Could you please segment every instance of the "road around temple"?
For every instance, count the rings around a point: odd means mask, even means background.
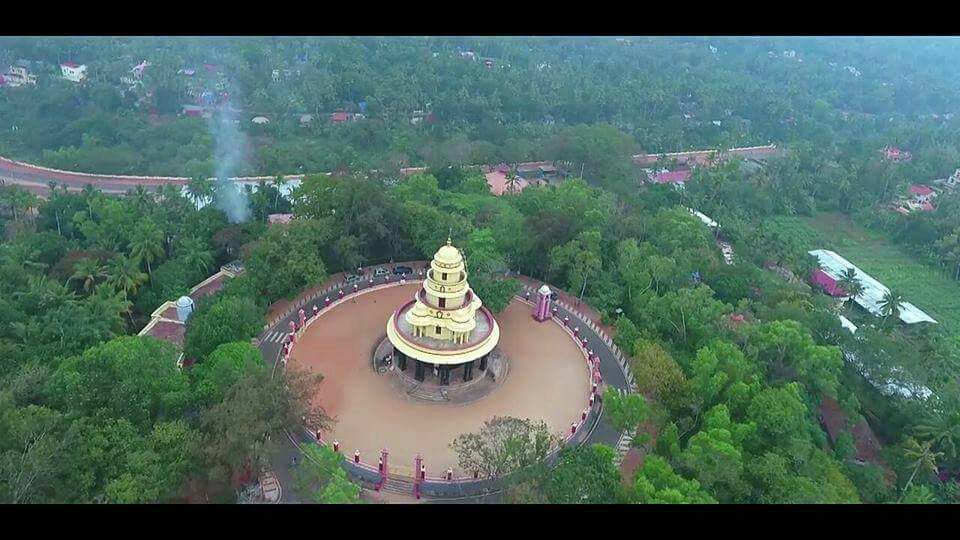
[[[598,326],[599,322],[590,319],[564,300],[571,297],[551,286],[562,296],[555,304],[558,318],[569,318],[571,326],[579,326],[581,338],[588,340],[585,348],[592,349],[600,359],[600,370],[605,383],[621,392],[631,392],[630,376],[625,358],[606,333]],[[312,315],[312,305],[324,310],[326,297],[337,301],[338,291],[343,290],[345,296],[354,294],[354,285],[345,283],[342,279],[328,280],[329,285],[295,301],[266,325],[259,339],[259,346],[266,361],[273,365],[274,372],[282,368],[280,360],[284,337],[289,333],[290,321],[299,323],[299,308]],[[429,475],[421,489],[425,502],[474,502],[497,501],[501,488],[499,480],[461,480],[447,481]],[[581,429],[570,442],[575,445],[600,443],[616,448],[620,459],[629,447],[632,434],[618,432],[602,414],[602,407],[588,418],[586,429]],[[288,438],[271,461],[281,484],[291,486],[293,457],[298,455],[300,446],[317,442],[315,437],[304,428],[288,434]],[[375,484],[378,479],[376,466],[355,466],[351,460],[344,460],[343,465],[354,481],[367,486]],[[412,495],[413,480],[392,476],[382,490],[393,495]],[[363,268],[363,278],[357,284],[357,293],[386,284],[384,277],[371,279],[376,266],[393,267],[386,264]],[[286,489],[283,502],[290,503],[299,502],[292,489]],[[535,299],[536,290],[525,283],[519,295],[522,299],[527,291]],[[403,263],[414,267],[414,273],[427,265],[425,261],[414,263]],[[386,278],[395,284],[398,277],[388,274]]]

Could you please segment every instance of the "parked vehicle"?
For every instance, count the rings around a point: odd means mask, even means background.
[[[399,276],[403,276],[408,275],[413,273],[413,269],[408,266],[399,265],[394,268],[394,274]]]
[[[381,266],[382,267],[377,267],[375,271],[375,276],[378,277],[386,275],[389,273],[385,268]]]
[[[349,274],[345,276],[345,280],[347,284],[351,284],[356,283],[362,280],[362,277],[358,275],[354,274]]]

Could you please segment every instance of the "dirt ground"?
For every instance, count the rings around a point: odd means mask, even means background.
[[[379,375],[371,369],[370,358],[376,343],[384,336],[387,318],[398,305],[414,296],[420,284],[411,284],[371,292],[333,308],[309,327],[292,353],[291,361],[321,372],[325,377],[319,388],[318,399],[329,415],[337,419],[334,428],[325,438],[338,440],[343,451],[349,455],[360,449],[364,463],[375,463],[381,447],[388,447],[391,472],[412,475],[413,461],[418,452],[423,455],[429,476],[440,476],[447,467],[453,467],[459,476],[466,473],[458,470],[456,455],[448,446],[458,434],[478,430],[486,420],[498,414],[544,421],[558,434],[566,432],[585,406],[590,391],[588,370],[583,357],[569,335],[553,322],[537,323],[531,316],[531,308],[515,300],[497,317],[501,330],[500,347],[510,359],[510,371],[505,381],[487,397],[466,405],[420,402],[394,390],[387,378],[394,374]]]

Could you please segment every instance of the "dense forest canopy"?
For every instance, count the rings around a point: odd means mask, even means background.
[[[195,102],[198,92],[229,93],[232,105],[241,109],[241,127],[255,138],[243,174],[319,172],[345,167],[357,170],[390,163],[419,165],[450,160],[474,164],[544,158],[540,142],[566,126],[608,122],[633,138],[640,150],[649,152],[818,140],[819,151],[831,154],[836,147],[856,143],[916,145],[956,135],[957,121],[937,122],[929,115],[954,115],[958,105],[956,54],[960,51],[959,40],[923,38],[530,38],[3,38],[0,42],[0,65],[29,60],[40,78],[36,88],[3,92],[0,154],[54,166],[102,172],[178,175],[212,174],[211,139],[202,120],[181,116],[181,105]],[[88,79],[81,87],[60,79],[57,64],[68,60],[88,65]],[[142,86],[131,90],[119,82],[134,65],[146,60]],[[328,116],[333,111],[361,112],[367,117],[349,125],[329,125]],[[414,111],[432,112],[431,121],[411,124]],[[271,122],[258,126],[249,120],[264,114]],[[316,117],[306,128],[299,123],[305,113]]]
[[[0,66],[27,64],[38,84],[0,90],[0,155],[48,166],[100,173],[191,176],[186,195],[171,187],[113,197],[91,187],[71,193],[54,185],[44,201],[17,186],[0,186],[0,496],[3,502],[124,502],[234,500],[252,470],[272,457],[271,436],[312,414],[320,423],[333,421],[303,399],[318,381],[294,370],[276,379],[251,341],[269,305],[361,264],[429,258],[449,233],[468,257],[472,284],[494,312],[506,305],[518,287],[502,273],[509,268],[581,296],[614,328],[640,394],[606,396],[610,425],[643,427],[634,443],[645,463],[621,483],[614,449],[593,445],[563,453],[554,469],[529,465],[503,495],[508,502],[748,503],[959,502],[960,312],[945,299],[937,325],[900,326],[895,314],[906,295],[891,290],[881,317],[856,312],[804,282],[815,264],[806,252],[853,230],[911,265],[941,299],[955,298],[960,267],[960,198],[943,189],[932,212],[894,213],[889,205],[911,185],[945,178],[960,166],[960,40],[946,38],[648,37],[530,38],[1,38]],[[198,208],[197,199],[226,197],[208,178],[217,170],[215,122],[182,114],[206,92],[226,101],[247,141],[236,174],[311,173],[286,197],[281,178],[247,191],[248,219],[231,219],[213,204]],[[137,334],[154,309],[239,257],[247,271],[198,304],[187,325],[183,353],[196,364],[179,370],[173,345]],[[695,169],[684,189],[648,183],[631,154],[772,144],[782,151],[762,165],[735,159]],[[564,181],[494,197],[476,165],[529,161],[550,160],[573,174]],[[359,494],[337,467],[338,456],[318,446],[296,474],[296,487],[316,502],[352,502]],[[58,63],[86,63],[89,77],[80,85],[61,79]],[[878,381],[923,386],[929,397],[891,393]],[[909,162],[891,163],[879,151],[894,145],[914,153]],[[144,59],[148,62],[141,83],[120,82]],[[699,209],[723,225],[711,231],[687,209]],[[862,444],[869,430],[883,447],[869,456]],[[499,419],[483,429],[502,424],[537,431],[518,419]],[[290,224],[267,225],[273,213],[293,213]],[[838,313],[857,318],[856,334],[842,327]],[[333,123],[332,112],[364,115],[353,121]],[[427,166],[425,172],[399,177],[398,167]],[[823,418],[830,409],[842,417],[833,430]],[[726,262],[717,242],[731,246],[736,256]],[[853,275],[841,287],[856,289]]]

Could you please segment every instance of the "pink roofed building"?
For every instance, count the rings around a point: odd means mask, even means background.
[[[911,185],[908,190],[912,198],[907,203],[912,210],[927,211],[932,211],[936,209],[932,204],[932,199],[936,196],[936,192],[931,187],[924,185]]]
[[[882,151],[885,158],[893,162],[910,161],[912,158],[912,154],[908,151],[900,149],[895,146],[887,146]]]
[[[492,194],[496,196],[502,195],[508,191],[509,183],[507,179],[509,172],[509,167],[506,171],[502,171],[499,167],[485,174],[486,183],[489,187]],[[520,192],[532,183],[518,176],[515,178],[515,186],[516,192]]]
[[[813,285],[817,286],[827,294],[834,297],[844,297],[848,296],[841,288],[837,281],[824,272],[818,267],[811,272],[810,281]]]
[[[917,202],[923,202],[928,201],[935,195],[935,191],[928,186],[922,184],[918,185],[914,184],[909,187],[909,192]]]
[[[349,113],[339,111],[331,114],[330,119],[332,123],[341,123],[349,121],[350,117]]]
[[[295,215],[287,213],[288,214],[268,214],[268,223],[272,225],[273,224],[286,224],[293,220],[294,216]]]
[[[682,185],[691,178],[693,172],[689,169],[680,169],[673,171],[663,171],[650,175],[649,176],[651,183],[660,184],[667,184]]]

